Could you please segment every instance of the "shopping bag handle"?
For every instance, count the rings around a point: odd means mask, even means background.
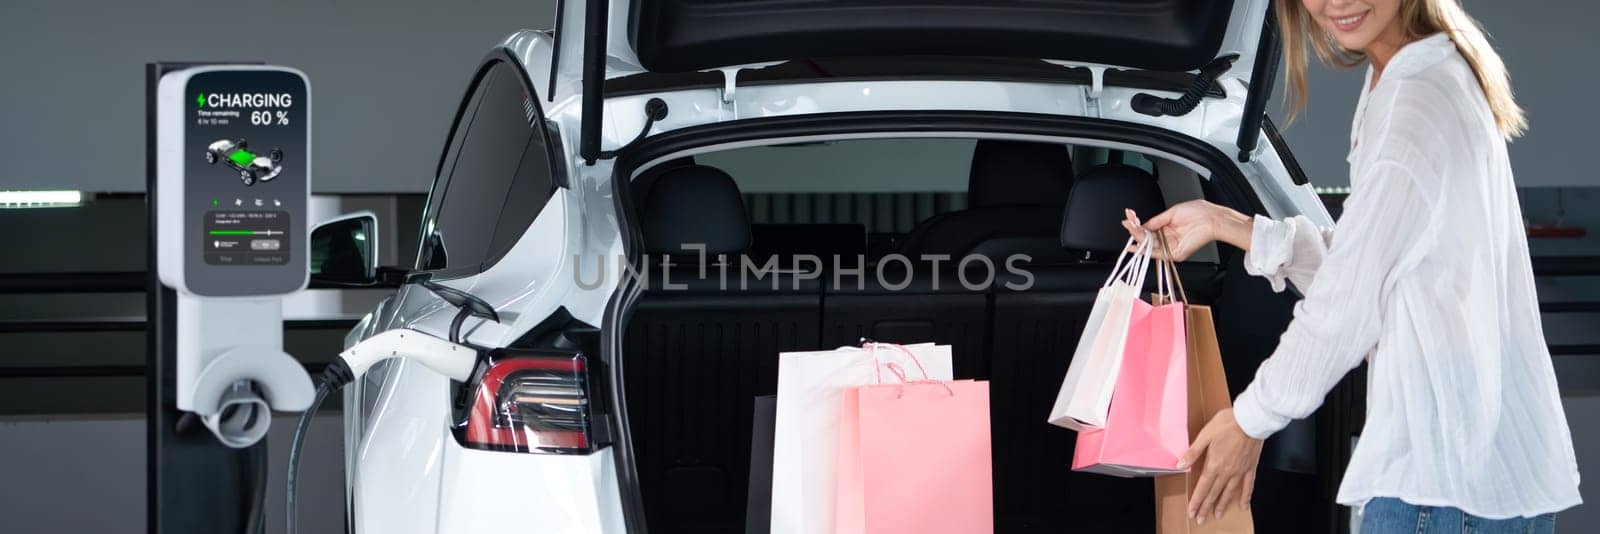
[[[1185,305],[1189,302],[1185,293],[1176,267],[1176,263],[1173,259],[1164,232],[1155,232],[1161,249],[1160,267],[1166,272],[1170,274],[1171,283],[1176,287],[1178,297]]]
[[[1141,273],[1138,279],[1142,281],[1143,277],[1140,267],[1147,264],[1150,253],[1150,244],[1149,233],[1147,230],[1145,239],[1137,241],[1138,246],[1129,252],[1129,248],[1137,242],[1131,235],[1125,244],[1110,274],[1101,287],[1109,287],[1115,279],[1126,279],[1130,271]]]
[[[936,384],[942,387],[953,397],[955,394],[952,387],[945,381],[931,379],[926,377],[921,380],[912,380],[908,379],[903,367],[893,362],[884,365],[900,380],[899,388],[896,398],[898,399],[904,396],[904,386],[908,385],[927,384]]]
[[[862,337],[862,346],[868,350],[874,361],[877,383],[883,384],[882,370],[886,365],[879,359],[877,352],[878,346],[887,346],[903,353],[914,363],[924,380],[929,380],[930,377],[925,368],[913,352],[901,345],[893,343],[876,342]],[[903,383],[907,381],[902,371],[900,375]],[[889,362],[888,366],[899,367],[894,362]]]

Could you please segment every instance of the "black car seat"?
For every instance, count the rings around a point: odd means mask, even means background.
[[[743,532],[750,460],[751,426],[754,396],[775,394],[779,352],[817,349],[820,334],[821,286],[816,279],[798,279],[793,272],[767,273],[769,278],[742,285],[738,275],[741,257],[751,247],[751,226],[738,187],[727,174],[710,166],[677,165],[655,175],[638,208],[644,245],[649,257],[649,283],[626,325],[623,354],[626,393],[640,485],[650,532],[731,534]],[[684,244],[704,244],[709,263],[721,255],[731,263],[725,285],[720,268],[711,264],[701,277],[698,253],[684,250]],[[670,256],[675,265],[663,273],[661,259]]]
[[[1030,266],[1032,287],[1015,291],[1004,284],[1026,284],[1018,275],[998,281],[994,288],[993,334],[991,338],[991,423],[997,532],[1016,533],[1095,532],[1152,532],[1154,521],[1129,521],[1154,516],[1151,479],[1127,479],[1071,471],[1076,432],[1045,423],[1097,294],[1112,265],[1102,259],[1114,260],[1129,235],[1119,224],[1124,206],[1147,218],[1166,207],[1155,177],[1135,167],[1113,164],[1089,168],[1074,182],[1063,218],[1058,220],[1059,244],[1081,258],[1084,251],[1098,251],[1089,260]]]
[[[909,233],[899,250],[912,259],[924,254],[946,254],[956,258],[971,254],[982,254],[996,260],[1013,253],[1026,253],[1036,256],[1061,254],[1054,238],[1059,230],[1062,213],[1073,179],[1070,147],[1059,144],[997,140],[978,140],[975,145],[969,173],[968,208],[936,216],[920,224]]]

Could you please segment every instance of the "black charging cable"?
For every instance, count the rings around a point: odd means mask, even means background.
[[[264,534],[266,530],[265,519],[265,512],[267,489],[270,481],[269,472],[270,459],[269,455],[268,440],[264,438],[246,450],[244,463],[244,470],[250,478],[252,490],[249,498],[248,511],[244,533],[249,534]]]
[[[293,437],[288,459],[289,467],[286,480],[287,495],[286,500],[287,517],[286,532],[292,534],[297,533],[297,496],[299,461],[305,438],[314,415],[330,393],[353,381],[354,377],[350,368],[343,360],[337,358],[325,368],[321,375],[311,404],[299,417]]]
[[[269,481],[270,463],[268,441],[264,436],[260,441],[244,449],[239,457],[239,476],[251,489],[242,506],[246,511],[246,519],[243,534],[265,534],[265,519],[266,498]],[[197,432],[205,429],[200,415],[190,412],[184,412],[175,422],[175,433],[181,435],[193,431]],[[270,417],[270,414],[256,414],[255,417]]]
[[[346,359],[342,356],[333,359],[320,375],[312,402],[298,419],[288,459],[289,466],[286,481],[287,534],[296,534],[298,525],[297,500],[299,462],[305,438],[314,415],[329,394],[342,388],[355,380],[355,373]],[[433,282],[425,278],[418,278],[408,283],[418,283],[458,309],[457,315],[452,321],[449,336],[451,342],[473,349],[479,362],[483,360],[486,349],[462,341],[461,327],[467,317],[472,316],[499,323],[499,317],[491,305],[472,294]]]

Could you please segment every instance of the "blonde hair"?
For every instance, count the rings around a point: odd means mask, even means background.
[[[1480,24],[1463,9],[1457,0],[1402,0],[1398,21],[1406,38],[1416,39],[1438,32],[1447,33],[1475,75],[1492,112],[1498,129],[1506,140],[1521,136],[1527,128],[1527,122],[1522,108],[1515,102],[1508,72],[1502,60],[1490,45]],[[1285,78],[1288,90],[1285,94],[1290,122],[1303,110],[1307,100],[1308,46],[1324,64],[1338,68],[1354,68],[1366,59],[1362,52],[1344,49],[1316,24],[1299,0],[1275,0],[1285,63]]]

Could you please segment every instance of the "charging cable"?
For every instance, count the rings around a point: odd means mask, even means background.
[[[328,395],[359,378],[377,362],[391,358],[402,358],[420,363],[429,368],[454,380],[465,381],[471,376],[479,361],[477,349],[410,329],[396,329],[377,334],[342,352],[321,374],[311,405],[302,413],[297,423],[289,455],[289,468],[286,480],[287,490],[287,533],[294,534],[297,530],[297,508],[296,504],[299,460],[305,437],[313,416]]]

